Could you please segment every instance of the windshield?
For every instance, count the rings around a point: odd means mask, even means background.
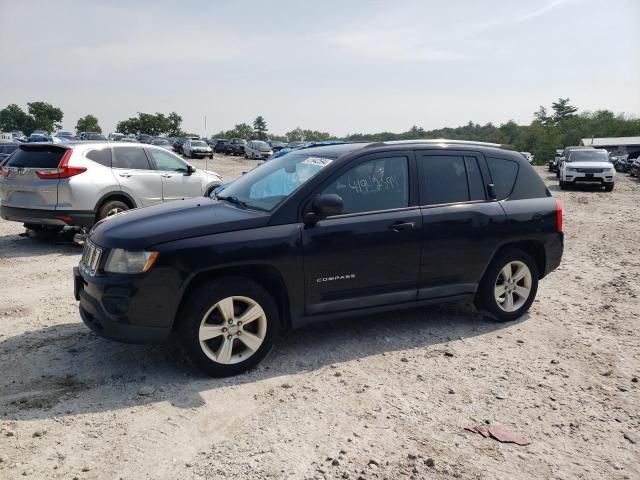
[[[269,148],[269,146],[266,142],[260,141],[255,141],[254,140],[253,145],[255,148]]]
[[[607,162],[609,161],[607,153],[603,151],[591,150],[574,150],[569,153],[567,161],[570,162],[588,161],[599,162]]]
[[[165,140],[154,140],[153,143],[155,145],[169,145],[169,141]]]
[[[226,188],[218,198],[223,199],[233,197],[247,207],[265,211],[271,211],[321,170],[333,162],[332,158],[317,157],[308,155],[291,153],[265,163],[237,179]]]
[[[192,141],[191,144],[193,146],[206,146],[206,143],[203,141]]]

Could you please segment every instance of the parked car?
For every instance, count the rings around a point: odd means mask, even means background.
[[[124,137],[119,140],[119,141],[123,143],[141,143],[134,138],[128,137]]]
[[[73,133],[72,132],[64,131],[58,131],[55,136],[61,138],[66,138],[73,139],[74,137]]]
[[[6,158],[16,150],[20,143],[16,142],[0,142],[0,165],[4,162]]]
[[[125,134],[117,132],[113,132],[108,135],[108,140],[111,141],[119,141],[125,138]]]
[[[550,160],[548,164],[548,172],[552,172],[556,171],[558,164],[559,159],[562,157],[563,153],[563,149],[556,149],[554,159]]]
[[[206,142],[202,140],[198,140],[188,139],[182,145],[182,149],[183,153],[186,157],[193,158],[204,158],[206,157],[213,158],[213,152]]]
[[[173,151],[173,146],[171,142],[167,139],[156,138],[151,141],[151,145],[158,146],[158,147],[166,149],[166,150]]]
[[[528,163],[532,164],[534,156],[529,152],[520,152],[525,158],[528,162]]]
[[[270,146],[274,153],[279,151],[287,146],[286,143],[277,141],[268,141],[269,146]]]
[[[592,149],[595,147],[585,146],[568,146],[570,147],[565,147],[563,150],[562,156],[557,159],[556,177],[560,179],[560,173],[564,162],[568,154],[571,150],[578,149]]]
[[[214,152],[217,153],[226,153],[226,145],[228,141],[229,140],[223,139],[217,139],[214,148]]]
[[[49,136],[49,132],[46,131],[46,130],[38,129],[40,130],[35,130],[31,133],[34,135]]]
[[[0,170],[0,216],[6,220],[19,222],[34,230],[50,229],[58,230],[66,225],[90,227],[97,221],[125,210],[183,198],[201,197],[223,182],[215,172],[209,172],[195,168],[174,154],[164,149],[145,144],[89,143],[80,142],[69,144],[21,144]]]
[[[82,140],[90,140],[92,136],[93,137],[97,135],[102,136],[103,140],[104,138],[100,133],[96,132],[80,132],[78,136],[79,139]]]
[[[175,152],[179,154],[183,154],[182,147],[183,143],[189,140],[185,137],[179,137],[174,140],[172,147],[173,147],[174,152]]]
[[[104,135],[98,133],[90,132],[86,132],[85,135],[84,140],[91,141],[105,141],[107,140]]]
[[[568,152],[561,165],[559,185],[561,189],[565,190],[575,185],[583,184],[596,185],[602,187],[608,192],[613,191],[615,180],[615,170],[609,160],[607,151],[603,149],[583,148],[582,149],[574,148]]]
[[[18,130],[13,130],[9,132],[11,134],[14,141],[26,142],[28,138],[26,136],[22,131]]]
[[[640,157],[636,157],[632,162],[629,168],[629,174],[633,177],[639,177],[640,179]]]
[[[237,138],[232,138],[226,143],[225,148],[225,155],[244,155],[245,152],[246,140]]]
[[[40,142],[50,142],[52,141],[52,137],[38,133],[33,132],[29,137],[28,140],[29,143]]]
[[[137,140],[141,143],[150,143],[153,138],[153,136],[148,134],[140,134],[137,136]]]
[[[115,340],[137,343],[168,341],[175,334],[192,362],[212,376],[236,375],[258,364],[269,353],[281,332],[315,321],[455,301],[472,301],[489,317],[503,322],[521,318],[535,299],[539,280],[560,265],[563,249],[562,210],[535,171],[519,153],[494,144],[439,140],[408,142],[353,143],[306,148],[265,163],[235,180],[213,199],[197,199],[131,211],[100,224],[90,233],[79,266],[74,269],[75,294],[83,321],[95,334]]]
[[[264,159],[268,158],[273,155],[273,151],[269,145],[266,142],[258,140],[252,140],[246,143],[245,150],[245,158],[254,159]]]

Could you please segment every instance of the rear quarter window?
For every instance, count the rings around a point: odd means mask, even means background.
[[[22,168],[57,168],[66,150],[66,149],[53,146],[39,146],[35,148],[18,148],[7,162],[7,166]]]
[[[112,164],[112,153],[110,148],[105,148],[101,149],[97,149],[89,151],[86,155],[86,158],[107,167],[111,168]]]
[[[489,157],[486,159],[488,165],[494,186],[494,190],[497,200],[501,200],[509,196],[514,188],[519,167],[517,162],[511,160]]]

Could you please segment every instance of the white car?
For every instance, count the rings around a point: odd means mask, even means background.
[[[615,169],[613,165],[609,160],[607,151],[603,149],[583,148],[585,149],[572,149],[564,159],[560,167],[559,176],[559,184],[561,189],[565,190],[574,185],[581,184],[586,184],[602,186],[608,192],[613,191],[615,180]]]
[[[266,142],[258,140],[254,140],[247,142],[245,148],[245,158],[254,159],[266,159],[273,155],[273,151],[271,147]]]
[[[183,155],[189,158],[202,158],[206,157],[213,158],[213,151],[206,142],[202,140],[192,139],[187,139],[182,145],[182,149]]]

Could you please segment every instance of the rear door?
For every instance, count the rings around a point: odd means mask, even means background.
[[[138,206],[148,206],[162,202],[162,183],[161,172],[153,168],[148,158],[144,148],[129,146],[113,146],[113,171],[118,182],[122,190],[135,198]]]
[[[498,202],[488,199],[487,186],[491,181],[484,157],[478,152],[434,150],[416,151],[416,159],[420,182],[420,203],[423,216],[420,285],[417,298],[424,299],[474,293],[489,260],[506,232],[506,216]]]
[[[52,210],[56,208],[58,197],[57,187],[60,180],[56,178],[49,179],[45,178],[47,172],[55,172],[65,153],[71,149],[51,144],[30,144],[20,145],[17,150],[7,161],[3,168],[3,174],[0,178],[0,202],[5,206],[17,208]]]
[[[187,198],[197,197],[203,195],[201,178],[197,175],[192,175],[188,174],[188,164],[176,156],[165,150],[161,149],[146,149],[153,162],[157,170],[161,173],[162,185],[162,197],[163,201],[169,201]]]

